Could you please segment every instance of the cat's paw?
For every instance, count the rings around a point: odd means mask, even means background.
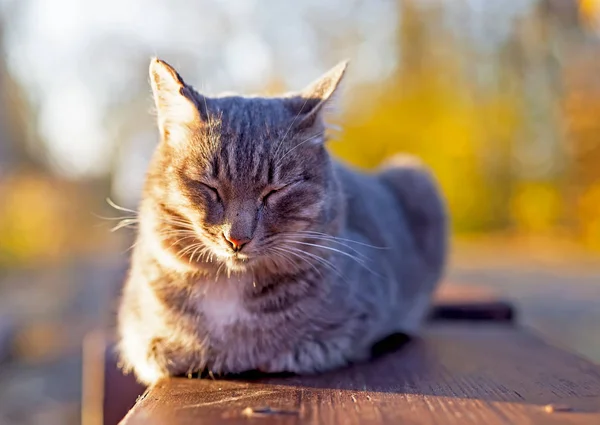
[[[132,369],[138,381],[143,384],[149,386],[153,385],[160,380],[169,376],[168,373],[157,364],[150,361],[137,363]]]
[[[201,358],[200,354],[192,350],[186,350],[173,342],[161,337],[155,337],[148,342],[145,355],[142,359],[138,359],[131,367],[139,381],[147,385],[153,385],[161,379],[171,376],[181,376],[196,372],[203,370],[202,362],[197,359]]]
[[[152,385],[169,374],[167,370],[163,365],[163,362],[159,361],[160,356],[157,355],[158,351],[158,345],[151,340],[147,340],[129,338],[121,340],[118,348],[119,362],[119,368],[126,374],[133,373],[137,381],[145,385]]]

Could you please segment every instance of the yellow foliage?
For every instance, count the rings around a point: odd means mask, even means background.
[[[581,223],[582,237],[584,243],[588,248],[600,251],[600,181],[594,185],[588,188],[579,199],[578,206],[577,204],[579,222]]]
[[[557,187],[549,183],[531,182],[519,182],[516,187],[514,193],[511,203],[511,213],[518,229],[527,233],[545,233],[551,231],[555,226],[562,212],[562,202],[561,195]]]
[[[3,202],[0,208],[0,255],[0,262],[22,263],[31,258],[42,256],[46,258],[53,258],[59,251],[65,239],[65,227],[61,226],[60,209],[60,197],[49,181],[32,176],[17,178],[7,180],[2,190]]]
[[[511,143],[519,123],[518,102],[502,93],[476,102],[468,94],[470,85],[458,77],[454,80],[439,78],[439,71],[433,70],[406,77],[400,75],[394,83],[385,88],[385,93],[370,111],[357,111],[345,121],[343,140],[331,144],[332,152],[351,163],[364,168],[374,168],[385,158],[398,152],[412,153],[422,158],[434,171],[441,184],[453,215],[453,222],[457,231],[471,231],[488,229],[499,224],[507,214],[499,210],[503,207],[495,187],[494,177],[490,176],[488,162],[500,163],[499,168],[508,161]],[[441,65],[436,69],[442,69],[447,73],[450,66]]]
[[[13,175],[0,183],[0,196],[2,200],[0,204],[0,268],[35,263],[52,262],[63,259],[70,255],[97,252],[108,248],[112,235],[108,230],[110,226],[97,226],[99,220],[92,214],[96,209],[93,200],[98,199],[98,195],[84,185],[52,178],[42,174],[22,174]]]
[[[581,18],[584,23],[591,25],[597,24],[600,20],[600,0],[579,0],[579,13]]]

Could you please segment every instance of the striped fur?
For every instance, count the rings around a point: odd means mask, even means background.
[[[315,373],[366,359],[373,343],[393,332],[415,333],[428,308],[430,297],[443,271],[446,255],[446,212],[432,175],[416,162],[397,158],[378,173],[362,174],[333,160],[327,152],[324,114],[333,107],[347,65],[339,65],[302,92],[271,98],[233,96],[207,97],[196,92],[166,63],[153,59],[150,72],[162,139],[150,164],[139,214],[139,232],[119,311],[120,353],[125,370],[133,370],[140,381],[151,384],[168,375],[185,375],[206,370],[216,373],[234,373],[257,369],[269,372]],[[228,240],[248,242],[238,251]]]

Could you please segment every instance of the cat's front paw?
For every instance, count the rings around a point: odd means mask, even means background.
[[[144,359],[133,364],[132,368],[139,381],[147,385],[151,385],[166,377],[188,375],[203,369],[203,363],[200,359],[202,354],[193,350],[185,349],[165,338],[155,337],[149,341]]]
[[[153,362],[149,361],[145,361],[137,364],[132,367],[133,372],[137,380],[141,383],[148,386],[154,385],[156,383],[160,380],[169,376],[169,374],[157,364]]]
[[[159,341],[152,340],[143,354],[138,352],[133,361],[125,362],[122,366],[125,373],[133,372],[138,382],[149,386],[154,384],[160,380],[169,376],[169,372],[165,366],[160,354]]]

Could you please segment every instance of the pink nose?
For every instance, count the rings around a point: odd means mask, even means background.
[[[249,238],[244,238],[236,237],[230,236],[232,235],[223,234],[224,237],[234,251],[237,252],[241,250],[250,240]]]

